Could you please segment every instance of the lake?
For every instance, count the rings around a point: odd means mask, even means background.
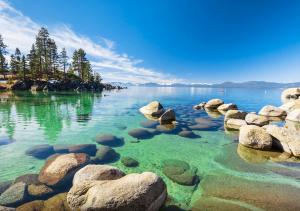
[[[30,173],[38,173],[45,161],[25,155],[25,151],[32,146],[40,144],[48,144],[52,145],[94,143],[96,135],[109,133],[124,138],[125,143],[121,146],[114,147],[121,157],[128,156],[137,159],[140,165],[134,168],[125,167],[119,160],[110,164],[118,167],[127,173],[150,171],[157,173],[163,178],[168,187],[169,203],[185,209],[200,207],[204,204],[212,203],[216,206],[225,202],[233,206],[240,206],[246,209],[255,210],[268,209],[279,204],[300,203],[293,200],[300,191],[300,174],[298,162],[277,162],[276,159],[281,153],[265,153],[238,146],[237,133],[224,131],[223,124],[223,116],[215,113],[207,113],[203,110],[193,111],[193,106],[201,102],[214,98],[221,98],[227,103],[236,103],[240,109],[249,112],[257,112],[265,105],[269,104],[277,106],[281,105],[280,96],[282,89],[242,89],[147,87],[130,87],[125,90],[100,93],[79,93],[65,92],[51,93],[9,92],[1,93],[0,114],[0,175],[0,181],[11,180],[23,174]],[[193,124],[196,118],[203,118],[213,122],[215,126],[204,129],[193,130],[198,137],[192,139],[179,136],[177,130],[162,132],[149,139],[138,142],[127,133],[130,129],[141,128],[140,123],[147,120],[137,109],[156,99],[166,108],[173,108],[179,123],[187,127]],[[201,181],[195,185],[181,185],[169,179],[162,171],[163,161],[174,159],[188,163],[196,172]],[[200,201],[201,196],[206,197]]]

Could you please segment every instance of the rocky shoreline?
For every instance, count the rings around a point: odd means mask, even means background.
[[[0,90],[4,90],[25,91],[91,91],[100,92],[104,90],[115,90],[126,89],[126,87],[116,86],[112,85],[108,83],[86,82],[74,81],[55,81],[31,80],[28,80],[24,81],[17,81],[14,83],[10,85],[6,84],[0,84]]]

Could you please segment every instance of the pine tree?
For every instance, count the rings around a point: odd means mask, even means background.
[[[26,72],[28,71],[28,67],[26,59],[24,55],[23,54],[21,61],[21,68],[23,75],[23,79],[25,82],[26,78]]]
[[[45,73],[48,79],[48,74],[49,58],[48,54],[49,50],[48,51],[49,37],[49,33],[47,29],[43,27],[39,30],[39,31],[35,41],[36,53],[38,57],[39,61],[38,68],[38,77],[43,78],[43,76]]]
[[[95,74],[95,82],[98,84],[100,84],[102,80],[101,76],[98,72],[96,73]]]
[[[90,63],[86,57],[86,54],[84,50],[83,49],[79,49],[74,51],[72,59],[72,67],[74,72],[76,72],[83,82],[87,82],[91,80],[90,79],[92,73],[92,69]]]
[[[29,54],[27,56],[27,60],[29,68],[29,73],[31,74],[31,78],[35,80],[38,78],[39,72],[39,67],[40,69],[39,63],[40,65],[39,55],[38,55],[34,44],[33,44]]]
[[[22,76],[21,61],[21,53],[19,49],[20,48],[16,48],[14,55],[11,55],[10,64],[10,68],[12,73],[16,74],[20,77]]]
[[[47,53],[48,57],[47,61],[49,62],[48,66],[49,65],[48,75],[53,75],[55,77],[56,74],[57,76],[56,72],[58,69],[58,58],[57,47],[55,41],[53,39],[49,39],[48,42],[47,48],[48,54]]]
[[[63,48],[59,56],[59,62],[60,66],[63,70],[64,74],[64,80],[66,80],[66,69],[68,65],[68,58],[67,53],[65,49],[66,48]]]
[[[8,46],[4,44],[3,39],[1,35],[0,33],[0,73],[3,74],[5,80],[6,76],[5,75],[8,70],[8,65],[6,60],[5,55],[8,53],[6,49],[7,47]]]

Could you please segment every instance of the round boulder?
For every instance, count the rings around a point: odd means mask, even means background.
[[[161,115],[159,119],[160,124],[170,124],[175,121],[176,121],[176,117],[175,113],[173,109],[169,109]]]
[[[68,193],[67,197],[67,201],[72,210],[78,209],[83,210],[112,210],[125,211],[129,210],[142,211],[146,210],[151,211],[159,210],[164,203],[167,197],[166,185],[160,177],[153,173],[149,172],[147,172],[140,174],[130,174],[116,180],[96,181],[86,181],[82,183],[74,185]]]
[[[62,186],[67,185],[71,182],[76,171],[87,164],[88,164],[89,160],[89,156],[87,154],[83,153],[68,153],[70,154],[66,154],[55,156],[47,160],[45,164],[41,170],[39,174],[39,181],[49,186]]]
[[[271,117],[280,117],[285,116],[287,115],[286,111],[283,110],[283,109],[270,105],[266,105],[268,106],[264,106],[259,112],[259,116],[260,115]]]
[[[189,138],[199,138],[201,137],[197,135],[193,132],[188,130],[184,130],[178,133],[178,135],[182,137]]]
[[[124,145],[124,139],[122,138],[120,138],[110,134],[103,134],[105,135],[100,135],[96,137],[96,142],[99,144],[107,146],[115,147]]]
[[[94,144],[80,144],[78,145],[73,145],[69,147],[69,153],[83,153],[87,154],[91,156],[94,156],[97,150],[96,145]]]
[[[284,110],[288,113],[296,109],[300,109],[300,99],[296,100],[290,101],[286,103],[279,107],[280,108]]]
[[[119,169],[112,166],[106,165],[88,165],[78,171],[74,176],[73,181],[73,185],[78,184],[84,181],[103,180],[111,180],[118,179],[124,176],[126,174],[120,170]]]
[[[143,114],[147,116],[158,117],[164,112],[164,109],[162,105],[157,101],[154,101],[145,106],[139,109],[139,111]]]
[[[0,195],[0,205],[6,206],[10,207],[9,206],[15,207],[27,201],[28,199],[27,189],[27,185],[23,182],[18,182],[20,183],[16,183],[9,187],[5,192]]]
[[[139,162],[136,160],[130,157],[123,157],[121,160],[122,164],[127,167],[135,167],[139,165]]]
[[[237,105],[232,103],[228,103],[230,104],[223,104],[218,107],[217,106],[217,110],[221,111],[236,110],[238,109]]]
[[[263,126],[269,124],[269,119],[267,117],[255,114],[256,113],[248,113],[245,118],[245,121],[248,122],[246,123],[250,125]]]
[[[196,175],[197,169],[195,168],[190,168],[190,166],[187,162],[179,160],[173,159],[169,159],[171,160],[165,160],[163,163],[163,173],[170,179],[174,182],[175,182],[181,185],[192,186],[198,183],[198,176]]]
[[[41,145],[37,145],[30,148],[25,151],[25,154],[31,156],[32,156],[39,159],[44,159],[55,153],[53,147],[53,146],[47,144],[43,144]]]
[[[228,120],[229,119],[240,119],[244,120],[247,114],[246,112],[239,110],[228,110],[225,115],[224,120],[225,124]]]
[[[289,88],[284,90],[281,95],[281,100],[284,102],[288,102],[286,101],[292,100],[299,99],[300,95],[300,87],[296,88]]]
[[[220,105],[224,104],[223,100],[219,99],[212,99],[210,100],[206,103],[204,107],[210,109],[217,109]]]
[[[239,130],[240,128],[241,127],[245,125],[247,125],[246,121],[241,119],[228,119],[225,124],[225,126],[228,130],[229,129]]]
[[[153,137],[153,133],[152,133],[145,129],[137,128],[139,129],[134,129],[129,131],[128,134],[133,137],[139,139],[149,139]]]
[[[265,150],[270,150],[272,146],[272,138],[263,128],[253,125],[245,125],[240,128],[239,139],[239,143],[245,146],[256,149]]]
[[[93,162],[98,164],[102,164],[114,162],[119,159],[119,155],[115,150],[110,147],[106,146],[101,146],[97,151],[96,155],[92,159]]]

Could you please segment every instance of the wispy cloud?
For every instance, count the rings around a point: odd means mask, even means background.
[[[106,81],[115,81],[141,83],[150,82],[167,83],[180,82],[174,76],[151,69],[142,67],[142,60],[138,59],[133,59],[124,53],[118,53],[115,47],[115,42],[101,36],[98,43],[86,36],[78,34],[72,30],[70,26],[64,25],[57,26],[48,28],[51,36],[60,48],[65,47],[70,56],[75,49],[82,48],[87,52],[93,66],[93,69],[100,72]],[[14,8],[6,1],[0,0],[0,19],[1,33],[10,52],[13,52],[16,47],[19,47],[23,51],[28,52],[41,25],[37,23]]]

